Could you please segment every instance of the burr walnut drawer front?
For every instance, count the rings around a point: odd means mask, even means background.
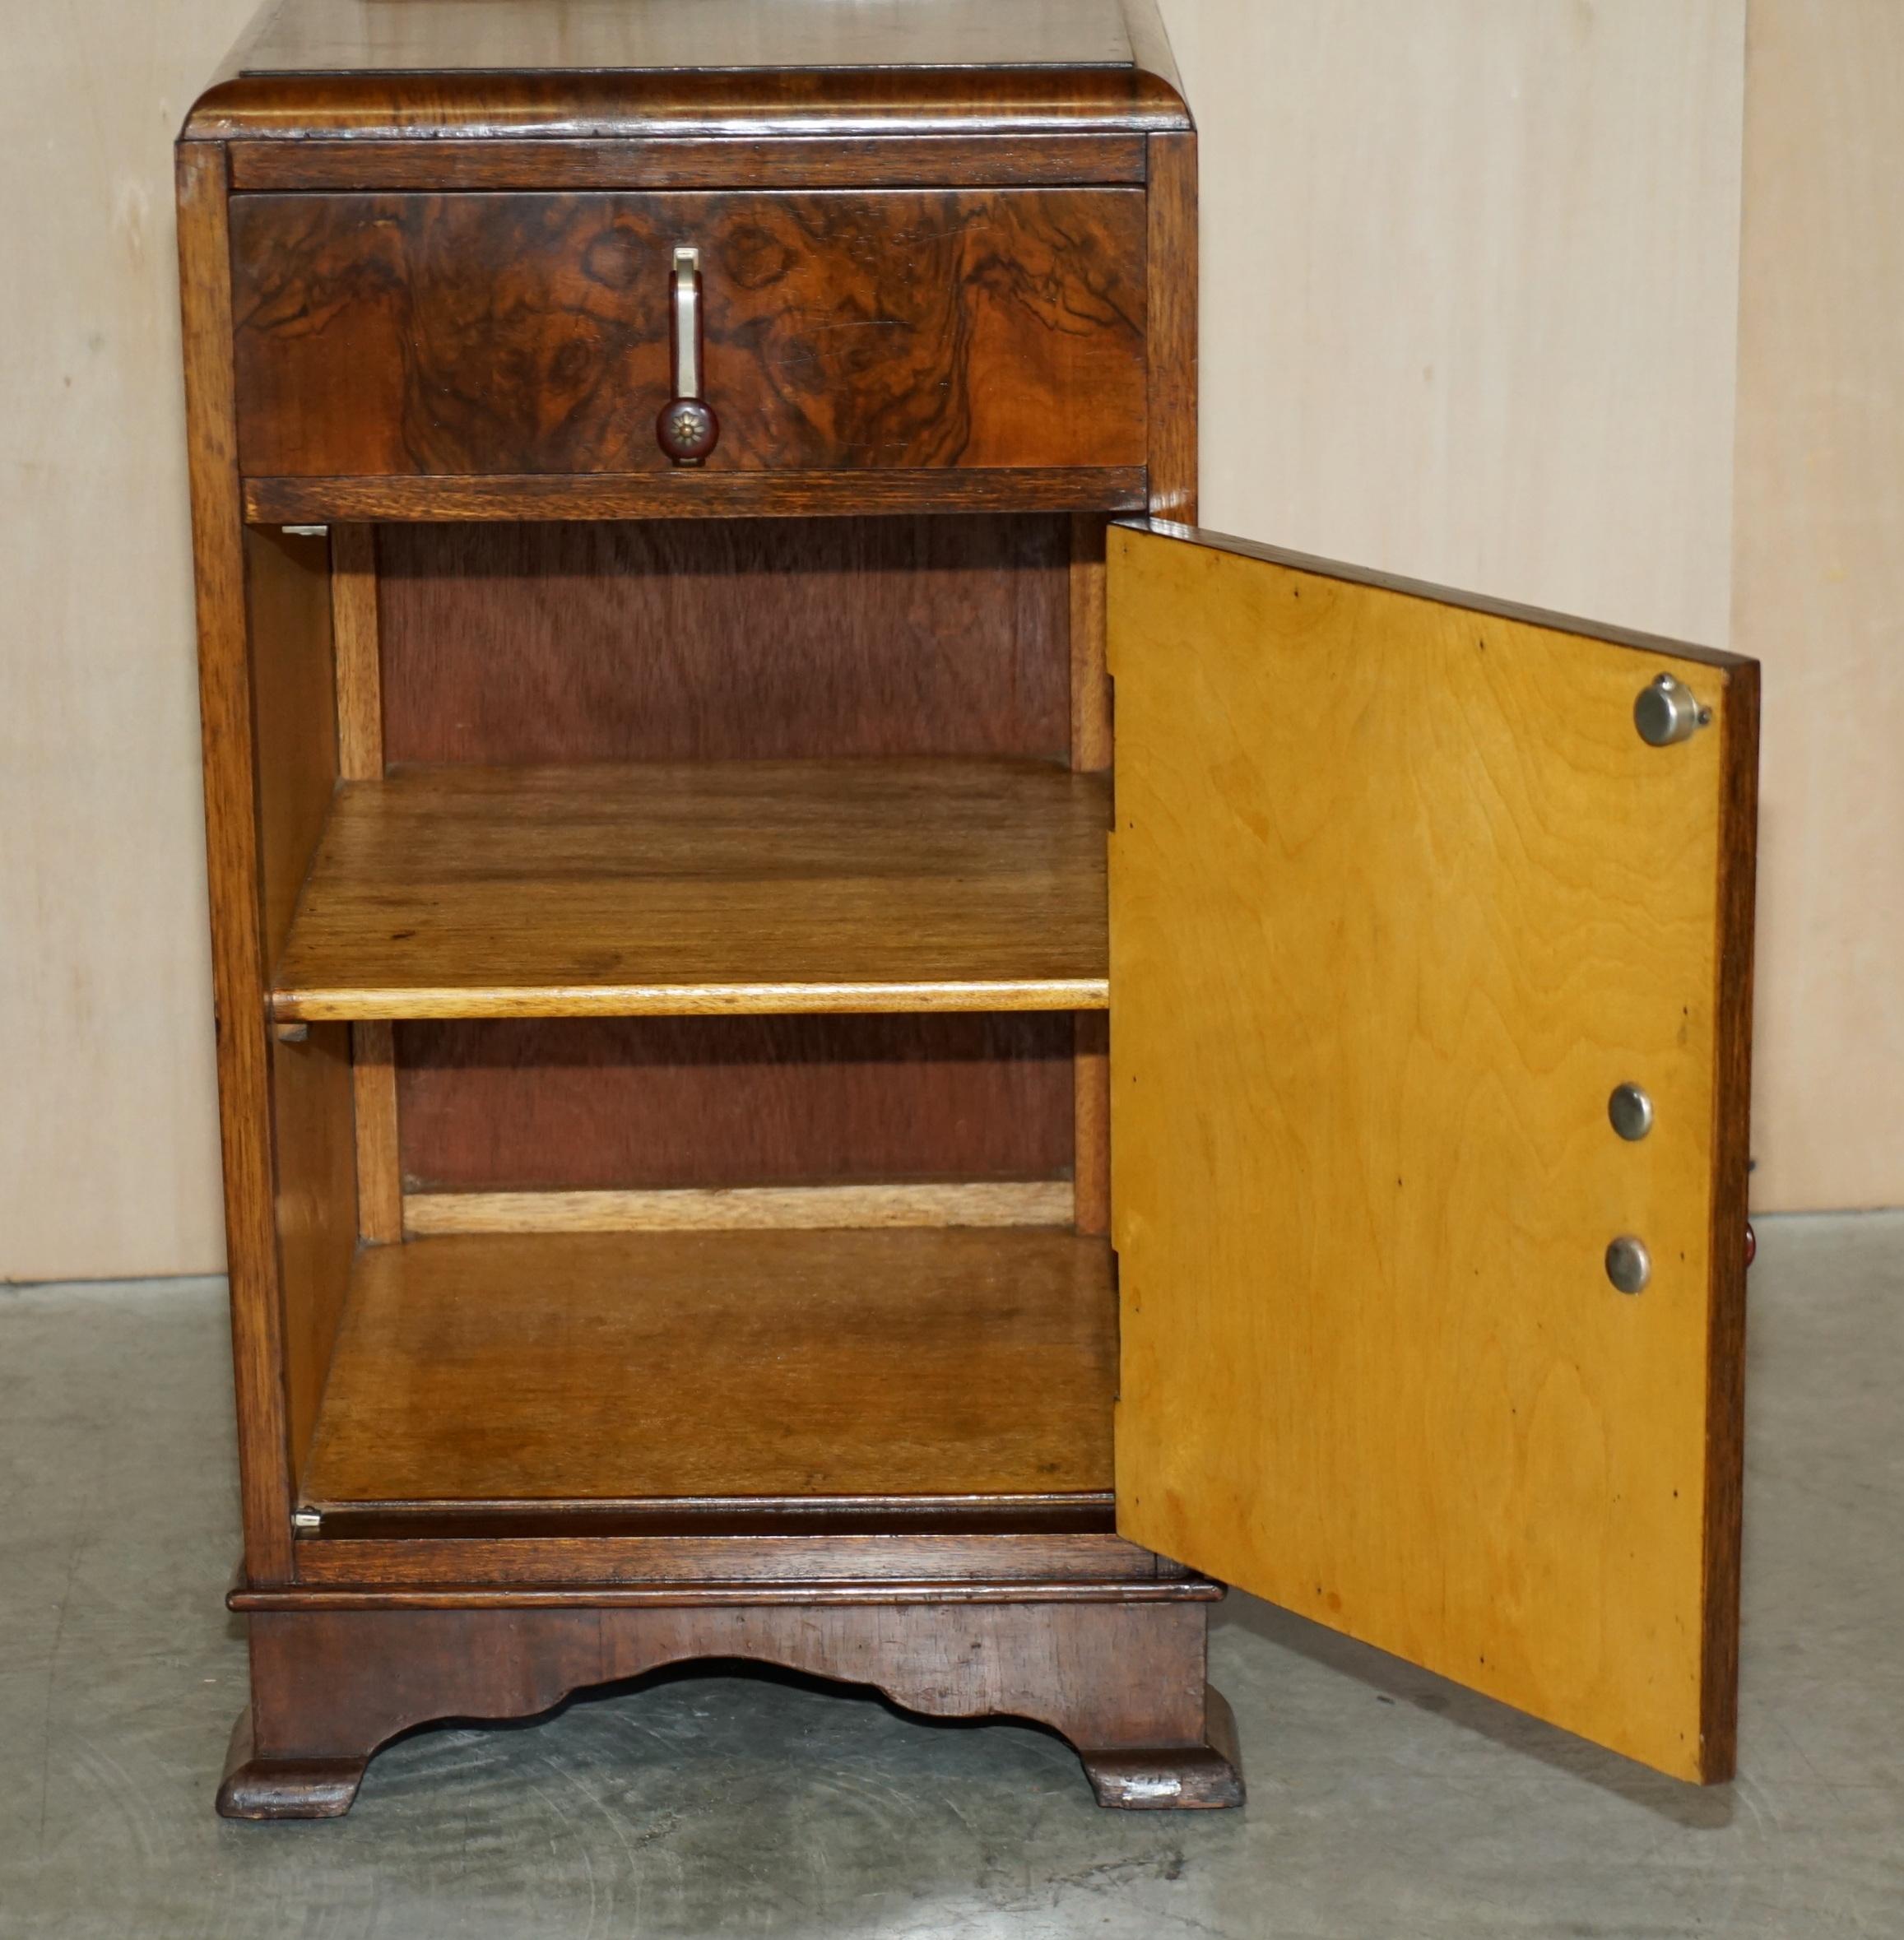
[[[1145,462],[1145,197],[1139,188],[747,193],[240,194],[230,204],[240,465],[253,477],[628,473],[669,470],[657,422],[680,378],[677,250],[699,252],[699,389],[719,423],[707,470],[1130,466]]]

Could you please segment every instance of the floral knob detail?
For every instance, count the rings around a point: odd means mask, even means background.
[[[714,413],[704,401],[690,397],[676,397],[664,406],[657,422],[657,439],[664,453],[677,465],[697,465],[714,448],[718,439],[718,422]]]

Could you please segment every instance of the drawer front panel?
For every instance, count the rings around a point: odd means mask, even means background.
[[[654,425],[671,390],[667,299],[673,248],[691,244],[702,252],[705,394],[721,419],[721,438],[704,470],[1135,466],[1145,461],[1145,194],[1138,188],[632,194],[239,195],[230,204],[240,465],[253,477],[629,473],[669,471]]]

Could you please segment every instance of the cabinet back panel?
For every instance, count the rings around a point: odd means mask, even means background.
[[[1068,1013],[922,1016],[768,1017],[410,1023],[397,1029],[403,1171],[411,1190],[604,1190],[941,1179],[1040,1179],[1065,1175],[1072,1162],[1072,1022]]]
[[[1070,740],[1068,522],[1061,516],[388,526],[379,534],[387,760],[509,763],[949,754],[1066,756]]]
[[[535,762],[958,754],[1066,756],[1070,739],[1069,522],[1065,517],[945,517],[383,527],[379,533],[385,754],[389,762]],[[501,1191],[1063,1177],[1072,1166],[1071,1021],[1067,1014],[416,1023],[397,1031],[403,1174],[414,1190]]]

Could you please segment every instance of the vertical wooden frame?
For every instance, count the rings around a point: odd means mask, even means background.
[[[381,779],[383,763],[375,527],[341,522],[331,527],[330,545],[332,629],[335,643],[339,772],[341,780]]]
[[[1071,703],[1070,766],[1076,771],[1097,772],[1110,768],[1112,753],[1111,692],[1105,665],[1104,519],[1099,515],[1080,513],[1071,518],[1069,620]],[[1109,1231],[1109,1161],[1108,1035],[1103,1012],[1077,1013],[1074,1023],[1074,1104],[1073,1218],[1079,1232],[1099,1236]]]
[[[183,336],[199,645],[200,690],[222,1153],[246,1576],[253,1585],[289,1582],[292,1573],[290,1456],[286,1421],[270,1088],[253,761],[253,705],[246,615],[244,535],[236,454],[225,150],[221,144],[185,142],[176,153]]]
[[[339,775],[342,781],[382,779],[384,767],[375,526],[350,523],[333,526],[331,535],[332,624],[336,652]],[[351,1027],[359,1222],[361,1237],[370,1243],[396,1243],[404,1237],[393,1028],[388,1022],[370,1022]]]
[[[1152,517],[1190,524],[1196,520],[1198,487],[1197,431],[1198,255],[1196,136],[1189,132],[1149,135],[1148,139],[1149,200],[1147,285],[1149,511]]]
[[[1730,1778],[1736,1764],[1744,1419],[1747,1222],[1748,1212],[1750,1104],[1760,688],[1758,666],[1748,661],[1734,667],[1722,724],[1723,824],[1733,836],[1720,850],[1717,906],[1719,916],[1712,1146],[1715,1180],[1709,1256],[1711,1265],[1707,1487],[1702,1744],[1707,1782]]]

